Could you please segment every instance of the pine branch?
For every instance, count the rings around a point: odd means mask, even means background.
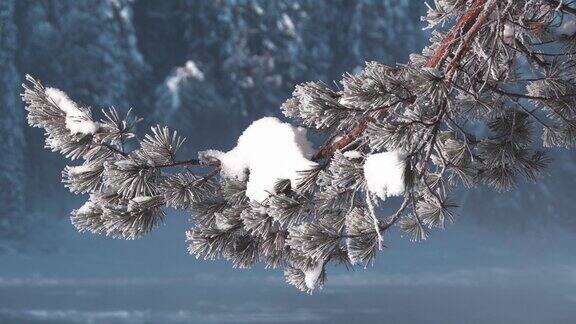
[[[101,146],[102,146],[106,148],[112,152],[120,155],[126,157],[129,155],[122,150],[120,150],[113,146],[107,143],[94,143]]]
[[[489,17],[492,13],[498,2],[497,0],[476,0],[468,12],[463,15],[463,19],[469,19],[462,28],[461,33],[465,33],[462,40],[451,61],[447,69],[446,78],[447,80],[451,80],[461,59],[468,50],[472,41],[476,36],[480,30],[486,23]],[[472,21],[471,27],[467,28]],[[433,66],[437,68],[437,64]],[[482,11],[478,12],[479,8]]]
[[[456,60],[451,61],[449,72],[446,79],[450,79],[452,74],[452,69],[456,67],[457,60],[460,59],[469,48],[469,43],[487,21],[489,14],[497,4],[496,0],[475,0],[472,4],[461,17],[456,24],[443,39],[440,45],[435,51],[433,55],[428,59],[425,65],[426,67],[437,68],[442,64],[450,53],[450,50],[454,44],[458,42],[458,35],[465,35],[462,45],[457,52]],[[367,128],[369,123],[375,120],[370,117],[365,117],[343,137],[334,143],[324,146],[313,156],[312,160],[316,161],[324,158],[328,158],[332,156],[334,152],[343,148],[353,142],[362,135]],[[417,101],[417,95],[404,100],[404,102],[411,103]],[[389,105],[378,109],[385,109],[394,105]]]
[[[175,161],[168,163],[164,164],[156,165],[153,167],[160,168],[168,168],[173,167],[190,165],[193,166],[199,166],[203,165],[199,159],[195,158],[192,159],[179,161]]]
[[[536,137],[542,131],[542,147],[559,146],[571,148],[576,147],[576,69],[571,54],[576,46],[576,28],[570,24],[558,27],[556,23],[564,13],[576,13],[568,4],[550,0],[521,1],[473,0],[465,1],[436,1],[436,9],[430,8],[426,19],[431,27],[453,21],[453,27],[444,35],[434,31],[431,45],[405,65],[389,66],[371,61],[360,74],[345,74],[338,92],[321,82],[303,82],[282,106],[283,113],[307,128],[326,132],[327,140],[314,152],[303,129],[268,116],[250,125],[230,152],[211,150],[198,153],[198,158],[179,159],[177,152],[185,139],[166,127],[154,126],[141,140],[130,132],[138,119],[121,118],[113,108],[103,112],[106,118],[95,122],[89,108],[79,106],[58,89],[47,89],[31,77],[23,95],[30,125],[46,130],[48,147],[72,159],[83,158],[82,165],[67,166],[62,173],[64,185],[74,193],[88,193],[90,200],[70,216],[76,229],[128,239],[142,237],[164,221],[164,206],[192,212],[194,227],[186,233],[190,253],[206,259],[225,259],[241,269],[262,261],[268,267],[285,267],[286,281],[309,293],[325,284],[327,263],[372,265],[388,229],[397,224],[415,240],[425,240],[434,228],[441,228],[455,219],[450,193],[458,185],[484,184],[501,191],[513,188],[521,177],[532,180],[540,176],[550,161],[544,151],[538,150]],[[387,218],[378,217],[377,204],[391,197],[403,197],[400,206]],[[530,41],[555,28],[560,28],[563,36],[553,40]],[[487,135],[471,131],[469,120],[486,127]],[[535,50],[540,44],[564,53],[545,54],[546,50]],[[136,144],[133,151],[124,152],[125,142],[130,139]],[[520,75],[524,67],[535,75],[527,78]]]
[[[368,126],[368,124],[374,120],[374,119],[370,117],[366,117],[359,121],[357,125],[341,138],[333,143],[330,143],[322,148],[316,152],[312,158],[313,161],[317,161],[326,158],[330,158],[337,151],[344,148],[353,142],[362,135]]]
[[[561,11],[569,13],[576,16],[576,8],[574,8],[562,2],[562,0],[546,0],[548,4],[549,3],[552,6],[559,9]]]
[[[464,14],[460,17],[455,25],[443,38],[439,46],[428,60],[424,67],[433,68],[438,68],[446,60],[448,56],[452,54],[451,49],[458,41],[462,35],[469,35],[468,33],[478,20],[480,15],[486,7],[487,0],[473,0],[473,2]],[[481,24],[485,23],[485,16],[481,22]],[[476,27],[476,31],[480,28]],[[466,49],[464,46],[462,51]],[[494,2],[493,0],[489,2]]]

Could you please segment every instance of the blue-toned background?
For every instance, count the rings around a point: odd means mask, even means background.
[[[435,231],[427,242],[413,243],[396,231],[391,231],[374,267],[347,272],[342,269],[329,269],[327,287],[311,297],[285,284],[280,270],[253,269],[245,270],[232,269],[229,263],[198,260],[186,254],[184,231],[190,226],[187,214],[169,214],[166,224],[143,240],[119,241],[76,232],[68,220],[69,211],[81,205],[84,198],[71,195],[60,182],[60,170],[69,162],[43,148],[42,131],[26,127],[24,109],[19,97],[24,74],[31,74],[48,85],[62,89],[74,99],[95,109],[113,106],[124,112],[130,108],[144,119],[140,132],[157,123],[170,125],[188,138],[184,155],[192,155],[200,148],[230,148],[247,123],[264,115],[279,115],[279,106],[290,94],[295,84],[309,80],[338,81],[343,73],[357,71],[366,61],[405,62],[409,53],[421,51],[427,37],[419,18],[426,11],[423,2],[411,0],[177,0],[91,0],[63,1],[0,0],[0,323],[167,323],[318,322],[341,323],[361,322],[414,323],[572,323],[576,322],[576,213],[573,206],[576,195],[576,153],[558,150],[548,176],[538,184],[522,183],[517,191],[500,195],[480,188],[458,194],[461,207],[458,222],[443,231]]]

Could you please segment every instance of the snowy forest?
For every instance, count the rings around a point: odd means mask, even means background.
[[[561,147],[573,146],[572,134],[547,133],[548,127],[528,101],[522,102],[513,96],[528,89],[527,99],[539,100],[549,93],[543,85],[513,86],[506,92],[487,81],[474,89],[458,89],[457,100],[467,103],[477,119],[491,119],[486,124],[471,122],[465,131],[457,119],[451,132],[423,132],[438,115],[415,109],[412,124],[423,126],[410,135],[420,139],[439,139],[438,155],[416,140],[379,141],[370,137],[365,144],[346,140],[361,124],[370,136],[391,136],[361,117],[378,120],[380,105],[393,106],[399,110],[418,102],[410,91],[392,82],[399,79],[429,95],[431,86],[446,78],[473,80],[471,75],[433,68],[399,72],[389,66],[428,65],[443,44],[443,37],[425,26],[435,25],[448,35],[454,19],[468,15],[477,3],[499,7],[498,1],[437,1],[429,6],[420,1],[399,0],[275,1],[243,0],[192,1],[115,0],[99,1],[5,1],[0,2],[0,139],[0,173],[0,262],[12,262],[11,257],[37,253],[58,254],[67,244],[58,232],[71,221],[78,230],[131,239],[138,238],[157,227],[177,226],[168,233],[186,244],[192,256],[185,266],[192,268],[205,259],[229,259],[218,267],[252,267],[262,256],[265,266],[273,268],[286,262],[283,272],[288,283],[309,294],[331,283],[326,259],[347,266],[359,264],[356,280],[363,288],[362,268],[403,261],[402,256],[387,258],[389,236],[423,247],[431,241],[431,254],[442,254],[442,241],[490,254],[486,259],[515,255],[514,262],[525,262],[511,247],[500,250],[497,242],[515,246],[504,238],[535,237],[528,245],[558,246],[576,231],[571,201],[576,170],[576,153]],[[91,136],[115,125],[135,126],[124,134],[101,136],[125,158],[124,145],[138,154],[138,145],[153,165],[181,164],[171,153],[195,163],[217,167],[202,174],[173,173],[161,186],[166,193],[161,200],[147,198],[157,189],[125,189],[120,195],[128,197],[127,212],[153,212],[158,219],[176,217],[186,219],[185,225],[155,220],[126,230],[119,224],[96,224],[90,217],[102,201],[70,193],[91,193],[119,183],[77,177],[95,171],[80,161],[68,162],[45,146],[69,156],[100,162],[108,159],[45,139],[44,130],[29,127],[26,120],[51,132],[49,123],[40,121],[53,104],[65,113],[65,131]],[[542,79],[532,69],[561,78],[572,71],[572,55],[556,55],[559,49],[570,54],[576,47],[576,22],[571,4],[554,1],[509,1],[510,22],[493,22],[499,38],[495,63],[488,68],[487,80],[539,83]],[[270,228],[264,228],[266,213],[286,234],[285,241],[305,256],[237,254],[206,247],[207,230],[228,231],[239,220],[250,235],[269,235]],[[485,163],[482,179],[473,174],[474,158],[484,161],[493,147],[470,148],[486,137],[496,143],[510,128],[519,133],[516,155],[527,154],[518,177],[504,178]],[[417,148],[437,167],[456,157],[461,165],[449,171],[450,200],[445,190],[415,199],[418,186],[407,185],[406,178],[420,178],[426,169],[413,155],[399,150],[403,147]],[[338,203],[327,198],[330,186],[349,186],[363,193],[357,197],[333,194],[343,201],[337,208],[347,210],[346,219],[332,214],[316,224],[284,211],[299,204],[298,199],[320,200],[332,209]],[[291,162],[303,170],[276,171],[275,178],[288,180],[272,183],[241,158],[254,149],[245,144],[250,141],[264,147],[266,136],[280,138],[280,148],[267,163]],[[221,192],[227,204],[244,206],[237,221],[220,211],[209,222],[206,218],[216,207],[201,205],[215,192]],[[359,85],[364,77],[385,82],[408,97],[373,98]],[[326,232],[325,222],[342,223],[347,238],[344,250],[313,235]],[[502,98],[481,97],[491,105],[514,108],[514,114],[485,112],[470,99],[483,91],[498,93]],[[540,36],[528,35],[523,24],[529,15],[547,28]],[[573,255],[561,249],[546,256],[572,270]],[[188,181],[201,181],[200,191],[183,198],[177,188]],[[300,192],[294,171],[314,173],[313,183]],[[383,164],[402,176],[391,181],[377,178]],[[0,320],[29,318],[0,307]],[[191,210],[192,216],[160,211],[162,205]],[[71,321],[98,319],[93,313],[70,313]],[[449,231],[447,242],[441,229],[453,226],[464,231],[455,238]],[[471,45],[476,53],[494,39],[486,37]],[[334,119],[318,117],[318,112],[303,106],[333,111]],[[532,148],[532,134],[540,146],[545,138],[546,155]],[[540,56],[519,45],[541,43]],[[415,210],[410,217],[400,219],[397,207]],[[86,111],[103,118],[100,123],[86,122]],[[341,287],[343,275],[335,271],[334,289]],[[308,314],[302,320],[323,322],[326,318]],[[540,271],[522,273],[521,278],[540,278]],[[497,237],[491,245],[477,246],[486,237]],[[436,199],[441,208],[425,205],[426,199]],[[0,277],[0,295],[3,275],[19,271],[17,264]],[[221,174],[222,184],[204,179]],[[169,158],[157,151],[165,144]],[[512,48],[524,58],[509,57]],[[563,110],[565,101],[549,104]],[[283,143],[281,133],[296,140]],[[570,313],[561,309],[559,323]],[[313,129],[306,132],[285,122]],[[123,316],[107,314],[113,323]],[[357,238],[372,230],[369,240]],[[321,130],[338,129],[327,137]],[[381,224],[378,216],[393,215]],[[410,199],[393,198],[411,192]],[[88,253],[99,253],[97,245],[93,245]],[[551,239],[561,230],[561,241]],[[520,318],[502,316],[513,323]],[[545,117],[556,121],[554,111]],[[249,178],[242,174],[248,164]],[[435,182],[426,178],[423,187]],[[418,260],[406,264],[420,267]],[[122,170],[113,170],[120,180]],[[195,223],[207,225],[194,230]],[[480,52],[479,61],[489,56]],[[347,115],[336,108],[351,110]]]

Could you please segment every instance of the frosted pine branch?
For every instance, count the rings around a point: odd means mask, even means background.
[[[92,111],[75,103],[59,90],[44,87],[30,76],[23,95],[30,125],[45,129],[47,147],[81,163],[64,168],[62,181],[74,193],[89,194],[88,202],[72,213],[72,222],[79,230],[132,240],[149,232],[164,221],[166,207],[188,210],[192,213],[193,226],[187,233],[190,254],[206,259],[227,259],[236,267],[247,268],[260,261],[270,268],[283,267],[287,282],[310,293],[324,286],[328,265],[372,265],[391,228],[396,226],[415,240],[422,240],[455,220],[455,207],[450,192],[457,186],[487,185],[498,190],[510,190],[522,179],[537,180],[550,162],[545,150],[550,147],[573,148],[576,144],[576,16],[576,8],[557,0],[493,0],[439,1],[430,7],[424,19],[433,30],[429,46],[402,65],[390,66],[370,61],[361,73],[344,75],[339,91],[319,82],[307,82],[297,87],[292,96],[281,107],[293,125],[268,116],[252,123],[239,138],[235,148],[227,152],[215,150],[200,152],[197,157],[179,157],[179,151],[185,140],[166,127],[156,126],[141,141],[132,133],[139,119],[131,116],[121,117],[115,109],[104,110],[99,121]],[[306,131],[316,131],[325,136],[323,143],[309,143]],[[376,205],[391,204],[398,208],[391,216],[383,215]]]

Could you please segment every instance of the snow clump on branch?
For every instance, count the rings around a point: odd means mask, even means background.
[[[402,154],[398,151],[389,151],[368,156],[363,166],[367,187],[368,190],[383,200],[388,197],[395,196],[399,196],[403,194],[405,189],[404,178],[405,163]]]
[[[79,134],[92,135],[96,133],[100,127],[99,123],[93,122],[89,112],[81,110],[63,91],[55,88],[46,88],[46,94],[66,115],[65,127],[70,130],[71,134]]]
[[[213,150],[201,152],[200,158],[210,156],[220,160],[222,177],[235,178],[241,181],[247,180],[246,195],[250,200],[261,203],[273,193],[275,185],[280,180],[290,180],[290,184],[294,188],[298,186],[301,177],[299,172],[311,169],[317,164],[309,160],[314,152],[310,142],[306,139],[306,129],[299,127],[295,127],[274,117],[265,117],[254,122],[247,128],[239,138],[237,146],[227,153]]]

